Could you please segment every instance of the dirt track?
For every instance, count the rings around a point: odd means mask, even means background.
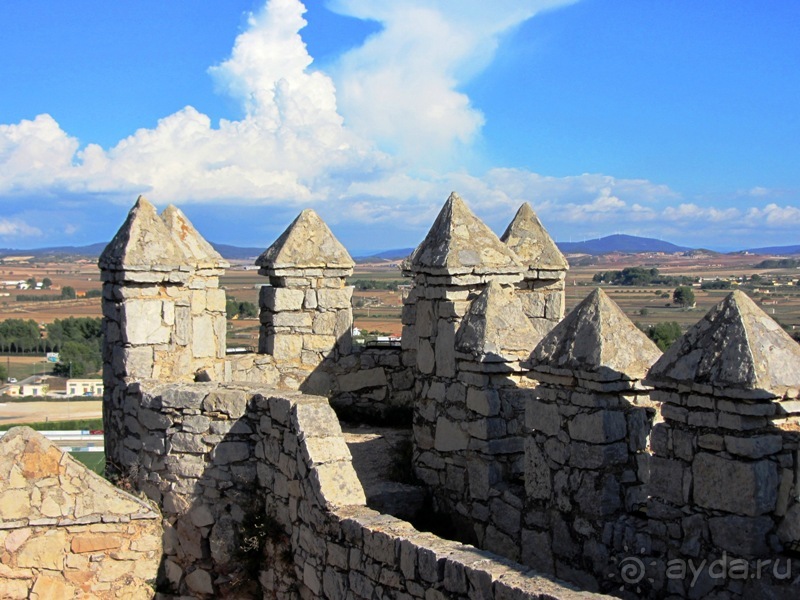
[[[52,402],[0,402],[0,427],[9,424],[31,422],[54,421],[95,418],[102,417],[102,400],[67,400]]]

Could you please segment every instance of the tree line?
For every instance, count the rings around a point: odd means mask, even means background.
[[[0,352],[21,354],[36,352],[40,353],[51,352],[59,352],[59,362],[54,365],[53,371],[56,375],[78,377],[98,372],[102,365],[102,327],[100,318],[82,317],[69,317],[65,319],[58,319],[42,328],[33,320],[9,319],[0,322]]]
[[[634,267],[628,267],[621,270],[615,270],[596,273],[593,277],[593,282],[598,283],[605,283],[613,285],[632,286],[655,285],[685,285],[693,283],[697,279],[685,276],[670,276],[660,274],[657,268]]]

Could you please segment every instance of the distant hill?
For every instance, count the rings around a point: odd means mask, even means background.
[[[52,256],[81,256],[89,258],[97,258],[106,246],[108,242],[102,242],[84,246],[62,246],[20,250],[21,249],[0,249],[0,257],[20,255],[25,256],[43,257]]]
[[[211,242],[212,247],[225,259],[236,260],[255,259],[263,253],[266,248],[240,247],[223,244],[219,244]]]
[[[408,257],[414,250],[414,248],[404,248],[400,249],[387,250],[367,256],[357,257],[353,260],[357,263],[378,262],[383,261],[389,262],[393,261],[402,260]]]
[[[633,253],[654,252],[675,253],[688,251],[692,248],[679,246],[661,240],[621,234],[616,234],[601,238],[577,242],[556,242],[559,249],[566,254],[580,253],[584,254],[599,255],[617,252],[622,253]]]
[[[21,249],[8,249],[0,248],[0,258],[7,256],[33,256],[39,258],[77,256],[89,258],[98,258],[108,243],[106,241],[84,246],[62,246],[20,250]],[[210,243],[225,259],[241,260],[259,257],[264,248],[241,247],[223,244]]]
[[[800,245],[791,245],[789,246],[778,246],[749,249],[743,251],[753,254],[761,254],[784,255],[800,254]]]
[[[680,246],[661,240],[622,234],[616,234],[605,237],[577,242],[557,242],[557,246],[566,254],[585,254],[595,256],[612,253],[624,253],[628,254],[660,252],[667,253],[707,254],[712,255],[717,253],[713,251]],[[14,249],[0,248],[0,258],[7,256],[33,256],[40,259],[51,257],[76,257],[97,258],[108,243],[100,242],[83,246],[61,246],[32,249]],[[227,260],[244,260],[255,259],[263,252],[265,248],[243,247],[210,242],[212,246]],[[398,248],[354,258],[357,263],[398,261],[407,258],[415,248]],[[800,255],[800,245],[789,245],[748,249],[739,251],[739,253],[770,255]]]

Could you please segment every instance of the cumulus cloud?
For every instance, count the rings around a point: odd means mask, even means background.
[[[787,206],[781,207],[774,203],[771,203],[763,208],[750,208],[747,212],[746,219],[751,223],[755,224],[764,223],[771,226],[786,227],[795,227],[800,224],[800,208],[793,206]]]
[[[190,106],[159,120],[154,129],[140,129],[108,150],[92,143],[80,152],[78,140],[65,133],[50,115],[40,115],[34,120],[0,127],[0,192],[31,191],[39,189],[77,193],[90,192],[126,196],[145,191],[157,202],[234,201],[310,203],[328,199],[331,189],[341,188],[352,179],[375,176],[392,163],[389,157],[376,150],[370,141],[347,130],[336,108],[335,88],[329,76],[309,70],[312,60],[298,32],[305,26],[305,7],[297,0],[270,0],[261,12],[251,15],[247,29],[237,37],[230,58],[210,70],[219,88],[239,99],[247,115],[240,121],[223,120],[214,128],[209,117]]]
[[[18,237],[37,237],[42,235],[42,231],[38,228],[30,225],[18,219],[12,219],[0,218],[0,237],[5,237],[9,238]]]
[[[382,30],[341,58],[335,71],[340,107],[350,127],[414,164],[440,163],[460,145],[468,145],[475,140],[485,120],[484,116],[458,88],[491,63],[502,35],[542,10],[572,3],[576,0],[500,0],[489,3],[484,0],[464,0],[457,2],[442,0],[335,0],[330,6],[344,15],[380,22]]]

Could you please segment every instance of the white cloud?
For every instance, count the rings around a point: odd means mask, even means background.
[[[750,208],[747,212],[747,221],[754,225],[762,223],[770,226],[787,227],[795,227],[800,224],[800,208],[793,206],[786,206],[782,207],[772,202],[763,208]]]
[[[446,159],[461,145],[468,145],[474,141],[484,123],[484,116],[458,88],[492,61],[502,35],[542,10],[571,3],[575,0],[500,0],[490,3],[483,0],[463,0],[459,2],[420,0],[336,0],[332,5],[333,9],[345,15],[377,21],[384,27],[364,43],[341,58],[335,72],[340,107],[348,123],[356,131],[412,163],[430,165],[431,161],[446,165]]]
[[[41,190],[101,193],[128,198],[144,191],[156,202],[221,201],[271,203],[311,203],[326,200],[332,188],[342,188],[348,181],[382,172],[392,161],[374,148],[371,142],[348,131],[336,109],[335,89],[329,76],[308,70],[312,60],[298,32],[305,25],[303,5],[297,0],[270,0],[262,11],[251,16],[247,30],[237,37],[230,58],[210,70],[218,86],[241,101],[247,115],[240,121],[223,120],[214,128],[209,117],[190,106],[159,120],[155,129],[140,129],[107,151],[93,143],[79,153],[77,140],[67,135],[49,114],[14,125],[0,126],[0,193]]]
[[[42,231],[38,228],[30,225],[17,219],[12,219],[0,218],[0,236],[7,237],[36,237],[42,235]]]

